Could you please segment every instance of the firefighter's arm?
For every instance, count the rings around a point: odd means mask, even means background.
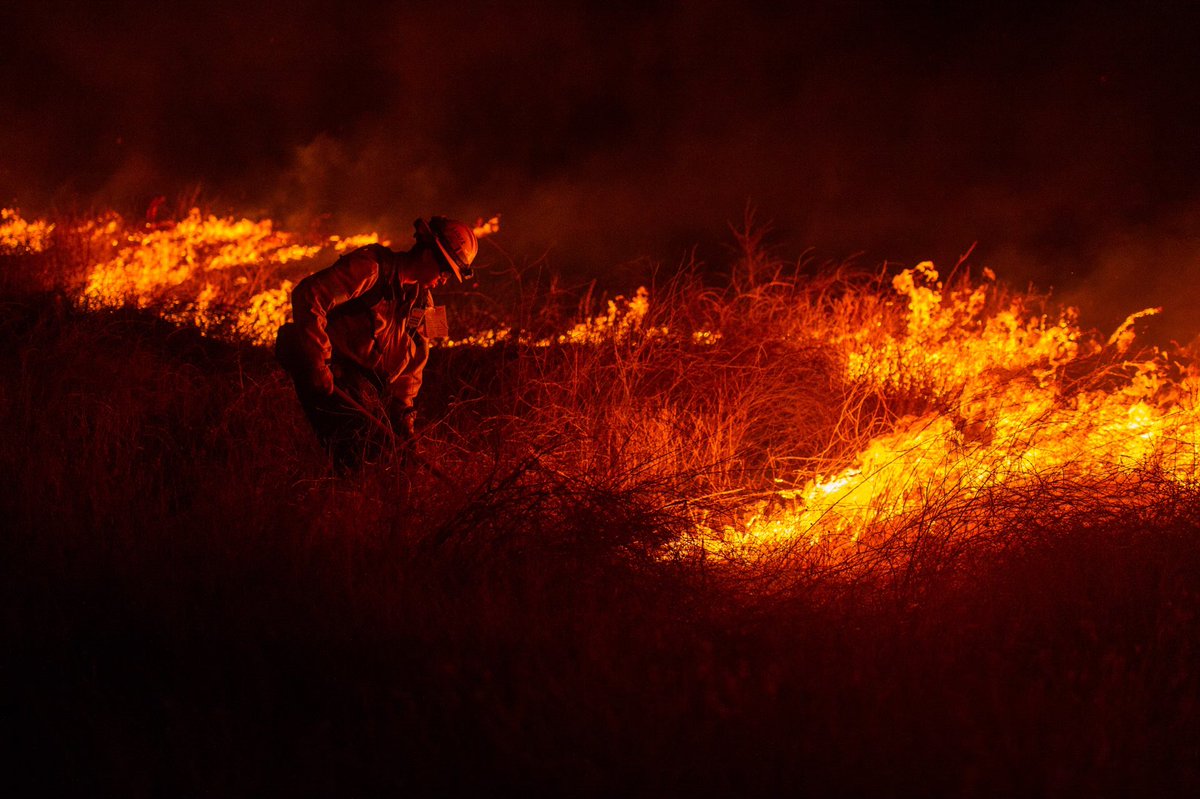
[[[414,374],[405,374],[398,377],[391,385],[391,395],[389,399],[387,410],[394,429],[400,436],[411,438],[414,434],[416,413],[415,400],[420,388],[422,380],[421,372]]]
[[[301,281],[292,292],[293,319],[299,329],[300,346],[310,367],[312,388],[328,395],[333,389],[333,379],[327,363],[333,354],[327,330],[328,314],[335,307],[369,290],[379,277],[379,262],[369,248],[361,248],[341,258],[331,266],[313,274]]]
[[[409,353],[408,365],[400,374],[393,378],[389,388],[388,414],[397,433],[410,439],[414,436],[416,414],[415,399],[421,388],[424,368],[429,356],[429,343],[423,334],[416,329],[408,329],[407,334],[410,340],[412,348]],[[430,292],[425,288],[413,301],[423,309],[433,304]]]

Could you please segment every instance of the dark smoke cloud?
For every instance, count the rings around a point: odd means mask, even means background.
[[[269,213],[299,227],[323,216],[333,226],[372,226],[401,239],[418,214],[442,211],[466,217],[504,213],[502,246],[521,260],[549,251],[550,262],[581,279],[633,280],[638,256],[674,264],[692,249],[714,264],[724,261],[728,222],[740,219],[748,201],[773,222],[781,254],[797,256],[808,247],[831,259],[861,251],[864,262],[934,260],[947,266],[978,240],[974,261],[1019,284],[1030,281],[1088,305],[1100,326],[1143,304],[1167,304],[1166,325],[1177,338],[1200,325],[1190,312],[1200,287],[1198,102],[1192,80],[1200,71],[1200,13],[1182,4],[1004,4],[988,12],[919,2],[888,11],[866,2],[775,8],[782,4],[682,3],[362,3],[335,12],[328,4],[299,0],[285,4],[115,4],[68,11],[34,3],[11,11],[0,42],[4,123],[0,131],[0,197],[31,207],[96,203],[135,208],[157,194],[185,198],[197,189],[218,210]]]

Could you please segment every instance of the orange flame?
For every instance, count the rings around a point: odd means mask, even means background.
[[[1144,469],[1177,481],[1195,481],[1200,465],[1200,370],[1185,353],[1148,350],[1133,358],[1136,322],[1159,309],[1134,312],[1106,341],[1081,329],[1075,309],[1041,313],[1025,295],[1008,293],[986,269],[982,281],[946,288],[933,264],[926,261],[893,277],[890,298],[872,290],[853,290],[838,300],[841,316],[819,332],[799,331],[797,337],[817,335],[840,354],[841,381],[863,394],[896,395],[914,387],[935,401],[898,418],[853,453],[775,453],[779,461],[809,464],[776,477],[778,487],[734,522],[714,526],[697,517],[695,539],[681,544],[727,555],[807,550],[824,558],[841,558],[900,528],[905,519],[950,496],[971,497],[997,485],[1035,487],[1048,477],[1127,475]],[[292,282],[330,263],[339,253],[380,239],[375,232],[307,241],[277,229],[270,220],[220,218],[194,210],[177,224],[129,226],[112,213],[84,223],[74,231],[104,255],[93,264],[79,297],[87,306],[160,305],[171,318],[210,331],[268,344],[289,313]],[[605,313],[585,318],[557,335],[531,341],[507,328],[475,332],[447,346],[488,346],[520,336],[526,346],[575,345],[685,335],[650,323],[651,296],[643,287],[630,297],[611,300]],[[15,209],[0,213],[0,253],[37,253],[49,247],[55,226],[42,220],[25,221]],[[685,334],[691,346],[717,346],[729,331],[698,329]],[[499,216],[476,222],[475,233],[482,238],[499,230]]]
[[[168,317],[211,331],[232,318],[232,334],[260,343],[272,342],[276,329],[288,319],[290,291],[295,280],[333,261],[337,255],[371,243],[391,244],[374,232],[307,241],[277,229],[271,220],[221,218],[192,209],[186,218],[174,224],[166,223],[131,228],[113,214],[84,224],[78,231],[110,250],[111,256],[92,266],[81,296],[86,303],[100,307],[131,303],[141,308],[163,303],[173,306]],[[0,246],[40,249],[53,226],[43,222],[25,223],[15,211],[5,210]],[[500,216],[476,222],[476,235],[483,237],[499,231]]]
[[[0,209],[0,253],[38,253],[44,251],[49,244],[55,225],[42,220],[27,221],[22,218],[18,209]]]
[[[1117,475],[1150,468],[1180,481],[1196,477],[1200,450],[1200,372],[1190,363],[1177,379],[1167,377],[1173,366],[1164,352],[1151,351],[1140,361],[1122,363],[1123,386],[1074,389],[1066,380],[1067,367],[1101,355],[1106,348],[1122,356],[1132,344],[1134,321],[1158,309],[1133,313],[1102,348],[1082,332],[1070,307],[1055,318],[1028,313],[1019,297],[991,311],[994,291],[988,284],[946,293],[932,264],[923,263],[896,276],[892,287],[907,301],[906,328],[899,335],[869,327],[853,332],[837,342],[845,352],[846,378],[883,388],[919,373],[928,381],[934,394],[947,400],[945,409],[899,419],[892,431],[877,437],[839,473],[798,479],[801,488],[782,490],[736,527],[703,531],[703,545],[712,551],[735,552],[801,546],[825,548],[826,554],[851,553],[865,535],[893,530],[899,521],[951,494],[970,495],[996,484],[1033,486],[1050,476]]]

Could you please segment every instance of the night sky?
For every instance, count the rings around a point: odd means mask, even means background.
[[[441,212],[470,219],[501,212],[506,227],[496,243],[520,264],[541,256],[570,277],[623,283],[647,272],[641,257],[675,266],[691,251],[711,265],[727,262],[728,228],[751,202],[770,221],[780,256],[910,264],[928,258],[947,268],[977,240],[974,262],[1021,286],[1030,281],[1086,308],[1085,320],[1103,325],[1147,304],[1166,304],[1162,329],[1185,340],[1200,330],[1200,10],[1183,3],[993,4],[994,10],[941,10],[942,3],[741,4],[708,2],[355,3],[352,8],[294,0],[286,3],[125,3],[8,5],[0,32],[0,201],[31,213],[91,207],[142,208],[157,194],[176,204],[195,194],[216,213],[269,214],[298,229],[324,214],[332,231],[375,228],[402,241],[416,216]]]

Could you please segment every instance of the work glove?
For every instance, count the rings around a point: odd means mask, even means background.
[[[416,407],[402,405],[398,400],[388,406],[388,416],[392,423],[392,427],[399,442],[404,443],[412,442],[416,438],[415,429]]]
[[[397,420],[396,426],[396,430],[401,439],[408,441],[412,441],[415,437],[415,421],[416,415],[415,408],[408,408],[403,411]]]

